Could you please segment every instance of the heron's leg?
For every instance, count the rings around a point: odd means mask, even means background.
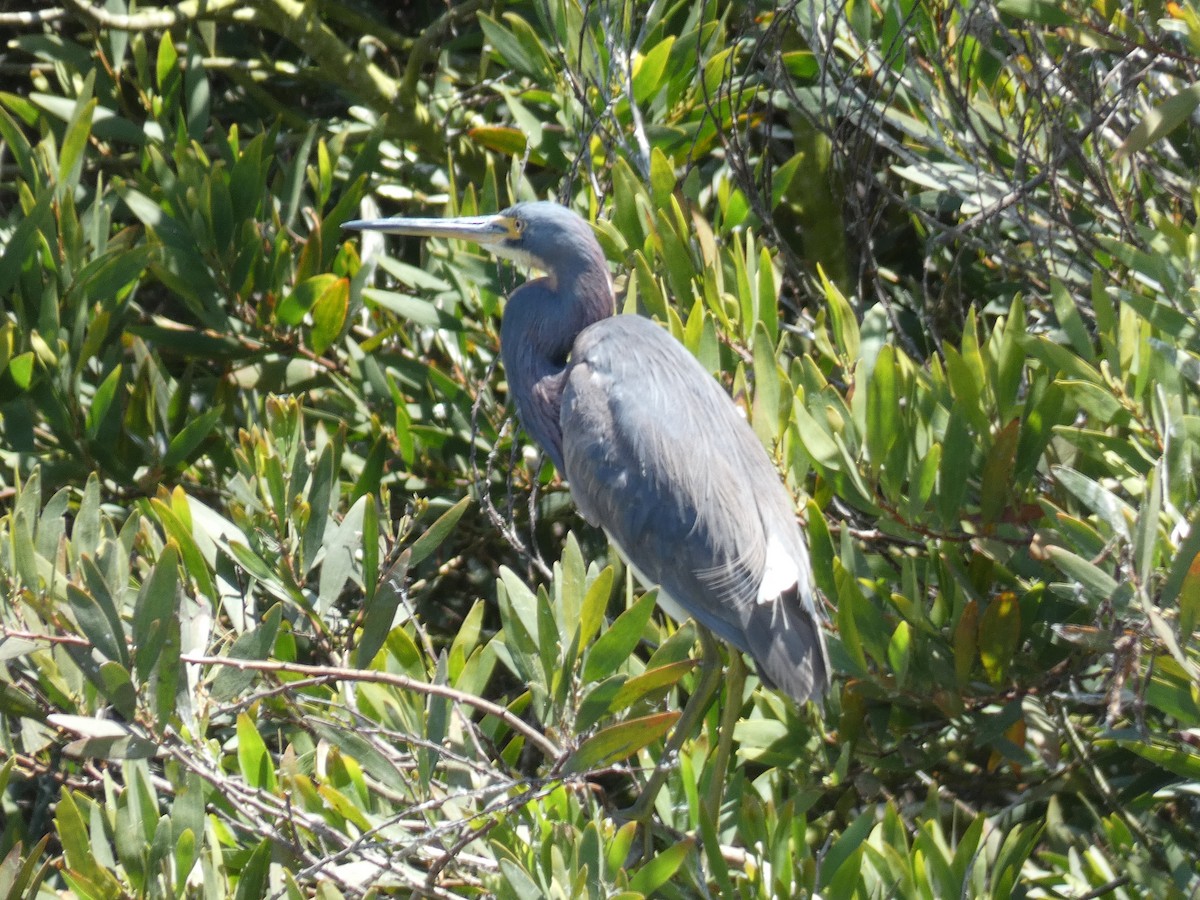
[[[726,675],[727,689],[727,698],[720,722],[717,749],[710,769],[711,778],[704,804],[704,809],[715,831],[719,832],[719,820],[726,780],[725,775],[731,754],[734,730],[741,712],[743,691],[747,672],[741,653],[735,650],[730,653],[730,664]]]
[[[722,660],[719,646],[708,629],[698,625],[701,644],[701,674],[695,690],[686,704],[660,759],[638,799],[625,813],[630,820],[641,821],[648,819],[653,810],[657,796],[670,770],[670,762],[703,719],[719,688],[722,670]]]

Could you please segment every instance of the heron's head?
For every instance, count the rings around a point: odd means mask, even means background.
[[[602,253],[590,226],[572,210],[553,202],[538,201],[520,203],[492,216],[435,219],[413,218],[394,218],[352,221],[344,224],[344,228],[414,236],[434,236],[476,242],[499,257],[513,260],[523,266],[539,269],[557,277],[593,270],[598,266],[607,274]]]

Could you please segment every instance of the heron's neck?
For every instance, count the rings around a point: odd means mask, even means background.
[[[576,334],[592,324],[615,314],[615,300],[612,284],[605,261],[597,246],[595,259],[592,264],[572,273],[559,275],[550,280],[559,298],[571,298],[558,301],[568,306],[562,312],[573,318],[576,324],[575,332],[571,339],[572,344]]]
[[[510,395],[515,402],[521,423],[533,439],[548,453],[560,472],[564,471],[560,418],[562,394],[565,386],[569,357],[576,338],[584,328],[613,314],[615,304],[607,270],[557,279],[543,278],[529,281],[511,295],[505,310],[501,331],[501,348]]]
[[[509,395],[515,405],[521,424],[538,445],[549,454],[557,467],[562,470],[560,411],[565,377],[565,362],[574,336],[561,317],[553,317],[554,294],[545,278],[524,283],[511,295],[506,306],[501,326],[501,351],[504,363]]]

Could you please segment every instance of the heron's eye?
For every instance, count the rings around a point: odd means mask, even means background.
[[[513,225],[515,232],[519,235],[523,234],[525,227],[525,221],[518,218],[513,220]]]

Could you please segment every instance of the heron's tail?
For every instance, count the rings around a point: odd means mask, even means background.
[[[772,602],[755,604],[745,624],[748,646],[756,649],[751,654],[755,661],[760,677],[767,686],[789,695],[799,704],[811,699],[819,701],[828,689],[830,666],[824,636],[811,599],[799,596],[799,585],[795,585]]]

